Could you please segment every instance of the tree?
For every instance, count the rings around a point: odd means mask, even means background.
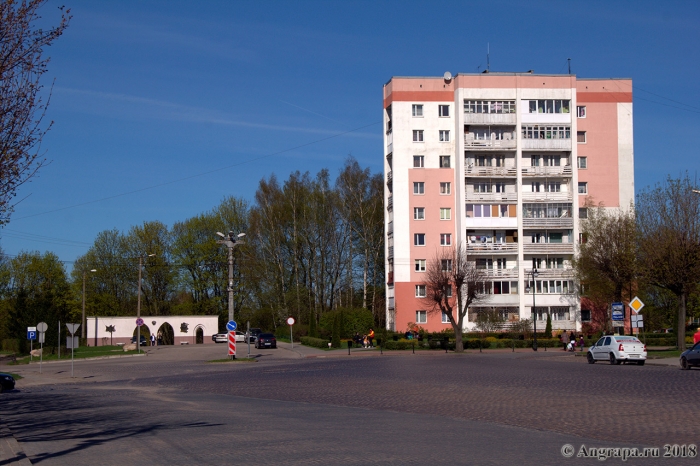
[[[469,307],[484,299],[486,286],[488,285],[485,274],[477,268],[474,262],[468,260],[466,249],[463,245],[453,248],[441,248],[427,266],[426,273],[426,279],[423,283],[426,288],[426,296],[423,300],[428,308],[428,313],[444,313],[448,318],[455,334],[456,343],[455,351],[460,352],[464,351],[462,334],[464,323]]]
[[[13,209],[12,199],[20,186],[32,178],[46,161],[40,158],[40,148],[42,140],[52,123],[43,126],[43,121],[50,99],[42,100],[41,93],[42,88],[41,77],[46,73],[49,60],[44,54],[44,48],[50,46],[66,29],[70,20],[70,10],[63,10],[58,26],[48,29],[37,28],[35,24],[40,18],[38,10],[47,0],[5,0],[0,3],[0,224],[7,222]]]
[[[637,209],[637,226],[640,238],[638,245],[638,256],[641,274],[645,282],[653,286],[671,291],[678,299],[677,318],[677,345],[680,350],[685,350],[685,333],[688,298],[698,287],[700,280],[700,196],[691,192],[697,185],[686,175],[681,179],[668,179],[664,182],[644,191],[638,196]]]

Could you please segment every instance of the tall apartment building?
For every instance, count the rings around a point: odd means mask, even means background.
[[[573,75],[538,75],[531,73],[489,73],[438,77],[394,77],[384,86],[385,212],[387,298],[387,325],[390,330],[405,331],[412,322],[432,332],[451,328],[445,316],[428,313],[423,298],[426,266],[442,248],[465,245],[469,258],[486,273],[490,282],[487,298],[469,311],[467,329],[473,326],[476,314],[483,309],[497,309],[507,321],[536,317],[542,329],[548,312],[552,317],[553,328],[577,329],[591,316],[579,306],[571,265],[579,237],[578,219],[586,215],[586,201],[611,207],[628,207],[634,198],[632,90],[631,79],[580,79]],[[535,267],[539,271],[533,286],[529,274]],[[537,291],[534,313],[532,292]]]

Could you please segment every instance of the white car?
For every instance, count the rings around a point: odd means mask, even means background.
[[[217,343],[228,343],[228,333],[224,332],[225,333],[219,333],[212,335],[212,340]],[[245,333],[236,330],[235,335],[235,342],[245,342]]]
[[[639,365],[644,365],[647,358],[647,354],[646,345],[642,343],[639,339],[633,336],[627,336],[611,335],[601,337],[595,344],[588,349],[587,358],[589,364],[593,364],[598,361],[606,360],[613,364],[619,364],[623,362],[634,362]]]

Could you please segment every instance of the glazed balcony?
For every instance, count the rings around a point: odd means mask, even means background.
[[[521,220],[524,228],[547,228],[568,229],[573,228],[574,223],[572,217],[555,217],[551,218],[543,217],[526,217]]]

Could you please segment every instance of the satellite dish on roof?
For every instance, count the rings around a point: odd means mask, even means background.
[[[452,80],[452,74],[448,71],[446,71],[443,76],[445,81],[449,82],[450,81]]]

